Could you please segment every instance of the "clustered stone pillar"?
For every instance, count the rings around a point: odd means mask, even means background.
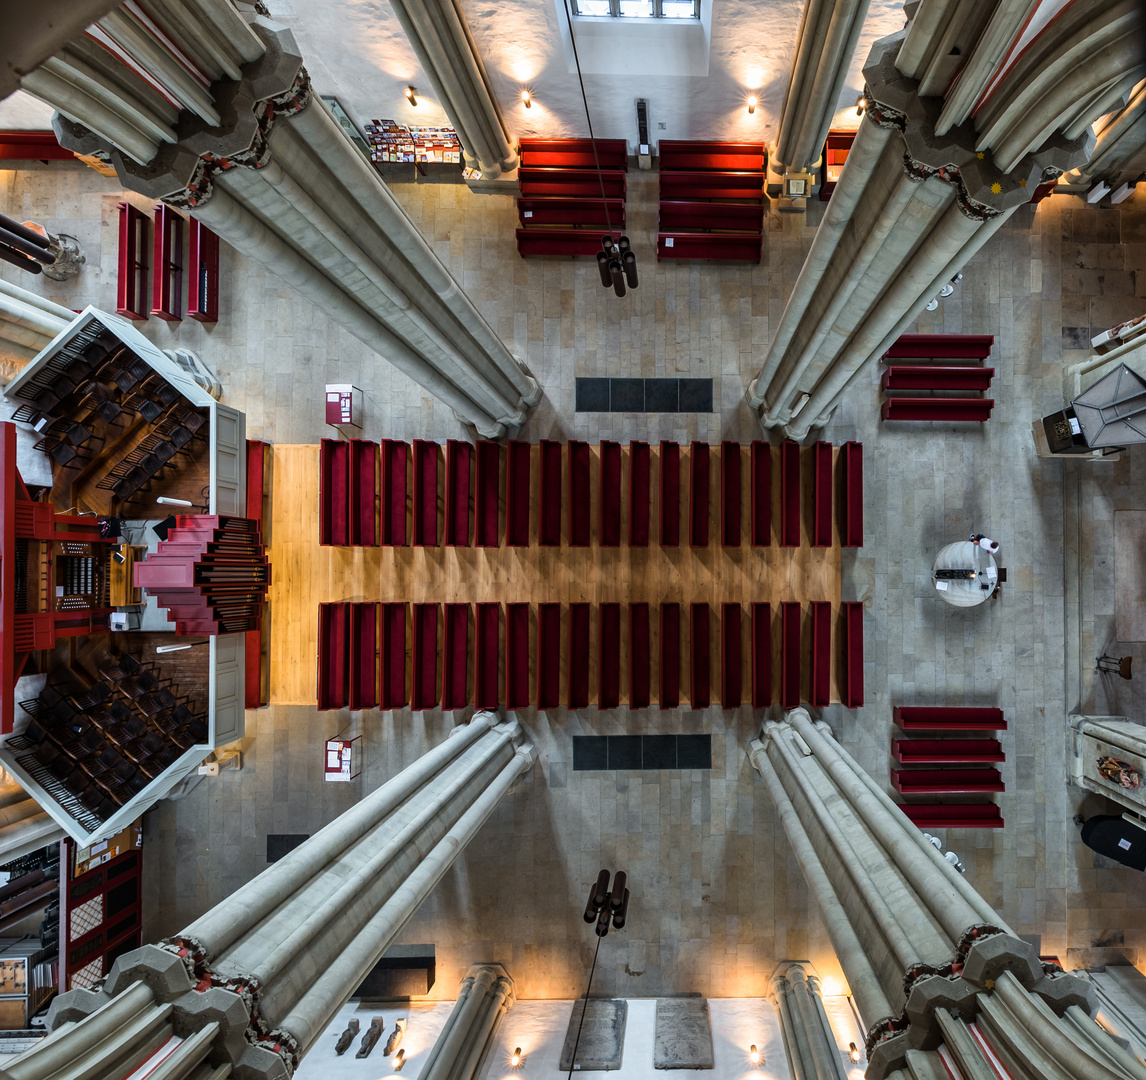
[[[0,374],[6,379],[10,379],[54,339],[75,318],[75,313],[38,295],[0,279]]]
[[[100,990],[72,990],[55,999],[48,1018],[55,1035],[5,1065],[2,1080],[41,1080],[67,1064],[92,1080],[120,1080],[173,1037],[182,1040],[152,1076],[172,1080],[285,1080],[490,815],[532,765],[536,755],[516,723],[502,724],[493,713],[479,713],[452,735],[174,937],[120,956]]]
[[[251,9],[238,10],[227,0],[190,0],[178,6],[163,0],[141,0],[141,5],[115,11],[92,28],[117,51],[104,50],[87,38],[78,38],[22,80],[24,88],[57,108],[54,126],[63,146],[111,161],[125,187],[184,210],[203,221],[239,252],[287,282],[343,327],[396,366],[484,436],[496,438],[523,423],[542,391],[522,361],[514,356],[439,259],[381,179],[314,94],[291,32]],[[165,88],[162,96],[114,57],[123,54]],[[181,55],[159,43],[157,29]]]
[[[1096,181],[1104,181],[1113,191],[1128,183],[1133,188],[1138,180],[1146,171],[1146,79],[1132,90],[1125,105],[1115,109],[1095,125],[1096,146],[1088,162],[1064,175],[1063,182],[1072,190],[1087,192]]]
[[[779,1014],[786,1057],[794,1080],[847,1080],[847,1074],[823,1006],[819,979],[806,971],[802,964],[792,962],[770,980],[770,996]]]
[[[1029,3],[1001,0],[992,14],[981,0],[920,0],[907,30],[875,42],[864,69],[867,111],[758,375],[745,394],[763,424],[800,441],[827,422],[848,387],[917,317],[926,305],[1042,183],[1086,162],[1095,143],[1088,124],[1110,107],[1112,92],[1146,72],[1141,13],[1130,0],[1092,0],[1076,3],[1046,25],[1010,67],[999,68],[1008,46],[1024,24]],[[952,57],[967,59],[956,75]]]
[[[943,1055],[953,1058],[966,1077],[993,1076],[992,1054],[1015,1080],[1039,1080],[1049,1075],[1076,1080],[1143,1080],[1146,1070],[1091,1019],[1093,1001],[1091,984],[1039,959],[1035,947],[1017,936],[909,820],[833,738],[829,727],[797,708],[780,723],[769,722],[749,750],[750,760],[766,783],[803,875],[820,911],[859,1012],[867,1028],[868,1080],[900,1079],[944,1076]]]
[[[418,1080],[474,1080],[479,1075],[502,1019],[516,999],[514,982],[501,964],[480,964],[471,967],[462,981],[455,1006],[437,1040],[421,1067]]]
[[[458,136],[470,165],[479,169],[485,178],[494,179],[503,173],[517,168],[519,157],[494,94],[486,71],[457,0],[391,0],[391,5]]]
[[[784,173],[808,173],[820,157],[868,9],[869,0],[806,0],[799,28],[775,146],[769,154],[771,168]]]

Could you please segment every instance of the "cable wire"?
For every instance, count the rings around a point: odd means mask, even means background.
[[[576,1063],[576,1055],[586,1012],[594,973],[602,937],[598,936],[592,965],[586,990],[581,1019],[578,1026],[577,1034],[571,1058],[568,1078],[571,1080]]]

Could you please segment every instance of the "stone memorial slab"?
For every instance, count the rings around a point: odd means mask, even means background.
[[[659,1069],[712,1069],[714,1065],[713,1048],[708,1004],[705,998],[657,999],[654,1044],[654,1068]]]
[[[567,1072],[573,1067],[574,1071],[607,1071],[620,1069],[628,1005],[624,999],[589,999],[575,1002],[571,1011],[569,1024],[560,1059],[560,1070]],[[577,1045],[576,1062],[572,1062],[575,1043]],[[579,1025],[581,1029],[579,1043],[577,1039]],[[585,1021],[581,1025],[583,1009]]]

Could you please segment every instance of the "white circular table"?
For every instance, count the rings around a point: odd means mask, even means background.
[[[989,599],[998,583],[998,571],[993,556],[979,545],[968,540],[949,544],[940,550],[933,562],[931,569],[932,583],[940,597],[950,605],[963,607],[975,606]],[[941,569],[967,569],[975,571],[976,578],[938,580],[934,573]]]

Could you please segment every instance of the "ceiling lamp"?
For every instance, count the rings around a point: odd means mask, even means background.
[[[404,95],[410,104],[410,105],[415,107],[417,106],[416,87],[410,85],[404,90]]]
[[[572,16],[569,6],[569,0],[564,0],[570,35],[588,129],[601,191],[601,200],[608,232],[602,237],[601,249],[596,256],[602,287],[611,287],[617,297],[625,297],[627,286],[634,289],[638,287],[638,278],[635,253],[627,236],[621,235],[614,239],[609,208],[600,167],[574,33]],[[523,100],[527,91],[522,91]]]

